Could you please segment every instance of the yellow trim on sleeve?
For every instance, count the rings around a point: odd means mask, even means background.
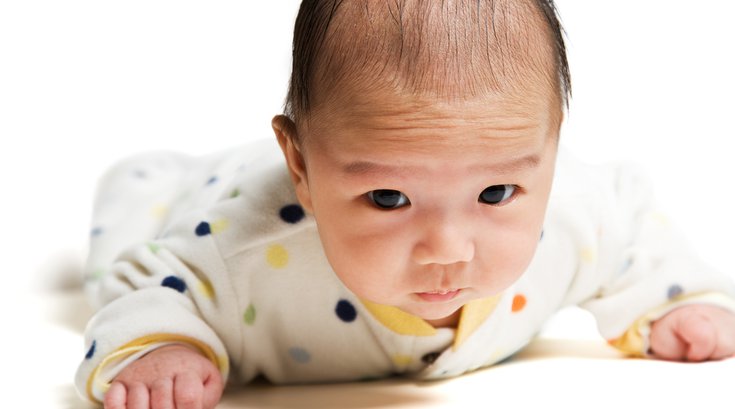
[[[202,342],[194,338],[177,334],[170,334],[164,333],[148,335],[134,340],[125,344],[112,353],[105,357],[99,365],[91,372],[86,385],[86,392],[90,400],[98,404],[103,404],[93,395],[93,385],[98,373],[112,362],[118,362],[136,353],[144,350],[155,344],[167,344],[182,343],[193,347],[199,352],[216,365],[220,372],[229,372],[228,360],[219,358],[209,346]],[[106,390],[111,385],[107,382],[102,388]]]

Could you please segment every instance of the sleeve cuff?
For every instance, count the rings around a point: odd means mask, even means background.
[[[708,292],[706,293],[684,295],[674,298],[669,302],[658,307],[639,318],[629,327],[627,331],[617,338],[608,340],[608,343],[619,350],[632,357],[649,357],[650,344],[649,339],[651,324],[671,311],[682,306],[692,304],[708,304],[718,306],[729,310],[735,313],[735,299],[721,293]]]
[[[219,356],[206,344],[196,339],[176,334],[156,334],[143,337],[130,342],[102,359],[99,365],[93,369],[86,383],[86,392],[89,399],[100,405],[114,378],[126,367],[132,362],[151,352],[156,349],[169,345],[180,344],[188,345],[211,361],[219,370],[224,380],[228,378],[229,364],[227,357]]]

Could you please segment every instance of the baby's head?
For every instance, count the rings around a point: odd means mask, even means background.
[[[294,65],[285,115],[272,121],[302,206],[315,217],[326,256],[342,282],[359,297],[377,303],[391,305],[440,325],[468,301],[501,293],[525,271],[539,240],[553,175],[559,129],[570,86],[563,40],[553,4],[548,0],[452,0],[444,1],[304,0],[297,19],[294,40]]]

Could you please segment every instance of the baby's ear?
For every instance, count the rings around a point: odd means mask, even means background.
[[[291,119],[283,115],[276,115],[272,121],[272,127],[286,160],[288,168],[296,193],[298,200],[306,212],[312,213],[312,206],[304,157],[298,144],[298,137],[295,124]]]

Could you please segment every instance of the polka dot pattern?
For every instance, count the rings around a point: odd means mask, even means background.
[[[266,251],[266,261],[269,266],[275,269],[280,269],[286,267],[288,264],[289,259],[289,255],[287,251],[283,246],[278,244],[275,244],[268,247]]]
[[[200,237],[205,236],[211,234],[211,228],[208,222],[202,222],[197,225],[197,226],[195,230],[195,234]]]
[[[440,352],[432,352],[424,355],[423,355],[421,359],[425,364],[430,365],[434,363],[438,358],[441,354]]]
[[[592,263],[596,261],[597,257],[597,254],[594,248],[584,248],[580,251],[579,256],[581,260],[582,261],[588,263]]]
[[[354,321],[357,316],[357,312],[354,306],[349,301],[342,299],[336,304],[335,311],[340,320],[348,323]]]
[[[206,298],[211,300],[215,298],[215,292],[210,282],[205,280],[199,282],[197,286],[197,290],[200,294]]]
[[[522,311],[525,307],[527,303],[527,300],[525,296],[521,294],[518,294],[514,296],[512,303],[512,312],[516,313]]]
[[[625,273],[630,269],[633,264],[633,259],[632,257],[628,257],[621,266],[619,272],[619,274],[621,274]]]
[[[207,235],[219,233],[227,229],[228,225],[227,220],[218,220],[211,223],[204,221],[200,222],[195,229],[195,234],[200,237],[207,236]]]
[[[168,214],[169,210],[168,206],[162,205],[156,205],[151,208],[151,215],[156,219],[162,219]]]
[[[683,288],[679,285],[677,284],[673,284],[668,288],[667,293],[667,297],[669,300],[674,299],[682,295],[684,292]]]
[[[157,254],[160,250],[160,246],[154,243],[148,243],[148,248],[153,254]]]
[[[206,185],[211,185],[216,183],[218,179],[217,176],[212,176],[207,180]]]
[[[210,224],[211,233],[213,234],[220,233],[226,230],[229,224],[227,220],[218,220]]]
[[[413,357],[409,355],[397,354],[392,357],[392,360],[395,365],[399,367],[405,367],[409,365],[413,362]]]
[[[302,220],[305,216],[305,212],[301,206],[297,204],[292,204],[284,206],[280,209],[279,214],[280,218],[285,222],[292,224],[295,224]]]
[[[240,194],[240,193],[239,189],[233,189],[229,196],[231,198],[235,198],[239,196]]]
[[[301,364],[305,364],[311,361],[311,356],[308,351],[302,348],[298,347],[293,347],[288,350],[289,356],[296,362]]]
[[[181,293],[185,292],[187,288],[186,284],[183,280],[178,277],[174,276],[168,276],[162,280],[161,285],[165,287],[171,288]]]
[[[104,275],[106,271],[107,270],[103,268],[99,268],[92,271],[91,276],[92,279],[97,280],[101,279]]]
[[[88,351],[85,355],[85,359],[87,360],[91,359],[94,355],[96,348],[96,340],[93,340],[93,341]]]
[[[244,314],[244,322],[248,325],[253,325],[255,321],[256,317],[256,310],[253,304],[250,304],[247,308]]]
[[[97,237],[103,234],[104,230],[100,227],[94,227],[90,232],[90,236],[93,237]]]

